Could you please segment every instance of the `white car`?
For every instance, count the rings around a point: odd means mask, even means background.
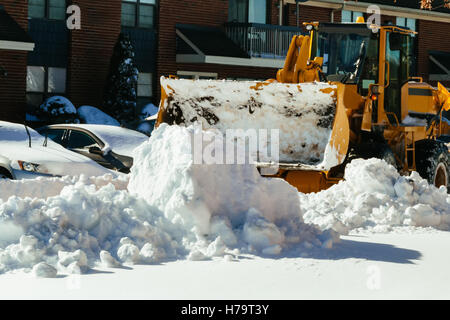
[[[41,135],[50,139],[71,151],[76,152],[89,158],[106,168],[128,174],[133,164],[133,150],[140,145],[148,140],[148,136],[140,132],[116,126],[95,124],[55,124],[36,129]]]
[[[0,121],[0,178],[19,179],[34,178],[40,176],[56,176],[75,175],[85,174],[89,176],[100,176],[105,174],[114,172],[105,168],[88,158],[79,154],[69,151],[58,144],[42,136],[33,129],[21,124]]]

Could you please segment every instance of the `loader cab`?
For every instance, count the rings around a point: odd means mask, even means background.
[[[378,65],[379,35],[371,31],[365,24],[357,23],[351,24],[321,23],[312,33],[312,43],[311,60],[315,57],[323,57],[323,61],[322,70],[328,81],[339,82],[350,85],[357,85],[357,91],[362,96],[367,96],[369,85],[378,81]]]
[[[410,80],[413,61],[413,40],[411,36],[414,32],[406,28],[394,26],[379,26],[376,33],[364,23],[322,23],[314,25],[312,31],[311,60],[317,57],[323,57],[322,69],[327,81],[334,81],[357,86],[356,92],[364,98],[369,95],[369,86],[377,84],[383,88],[377,100],[374,104],[375,113],[373,114],[375,122],[388,121],[393,124],[401,120],[402,113],[401,108],[401,87]]]
[[[413,43],[413,39],[409,30],[393,26],[381,27],[380,34],[380,69],[382,72],[379,76],[379,82],[385,86],[381,101],[388,120],[392,125],[402,121],[401,98],[402,100],[402,88],[410,79],[412,75],[412,69],[414,56]],[[383,117],[380,114],[379,120]]]

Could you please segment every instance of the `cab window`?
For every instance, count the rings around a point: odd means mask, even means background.
[[[62,145],[63,143],[63,139],[65,131],[64,129],[47,129],[45,130],[40,132],[41,135],[48,138],[57,143]]]
[[[80,149],[87,148],[93,146],[98,146],[98,145],[95,140],[85,133],[71,130],[70,136],[68,140],[67,147],[71,149]]]

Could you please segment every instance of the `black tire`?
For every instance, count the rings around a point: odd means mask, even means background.
[[[419,174],[430,183],[438,187],[445,185],[450,192],[450,161],[448,149],[442,142],[431,140],[422,140],[417,142],[415,147],[416,151],[416,169]]]
[[[12,180],[13,178],[9,172],[5,169],[4,168],[0,168],[0,180],[3,179],[10,179]]]
[[[365,159],[375,158],[384,160],[398,170],[396,159],[394,153],[390,147],[386,143],[376,142],[372,142],[368,143],[364,143],[360,145],[353,147],[349,153],[347,159],[347,164],[353,160],[358,158]]]

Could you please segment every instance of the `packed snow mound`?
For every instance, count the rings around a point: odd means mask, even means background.
[[[346,167],[345,180],[330,188],[319,193],[305,194],[299,194],[301,207],[304,212],[303,219],[308,223],[316,224],[322,229],[331,228],[341,234],[345,234],[354,229],[362,228],[377,232],[384,232],[389,231],[398,226],[427,227],[432,227],[445,230],[450,230],[450,197],[445,187],[437,188],[431,185],[415,171],[409,176],[400,176],[396,169],[382,160],[372,158],[368,160],[355,159]]]
[[[135,162],[129,177],[128,190],[124,190],[125,180],[101,178],[81,178],[39,179],[28,182],[1,183],[0,190],[30,188],[18,196],[3,196],[0,200],[0,273],[22,269],[38,277],[54,277],[59,274],[84,273],[100,264],[106,267],[118,267],[123,264],[152,263],[177,259],[201,260],[216,257],[234,257],[242,253],[248,253],[265,255],[299,254],[314,247],[330,248],[338,240],[335,232],[318,230],[315,226],[304,224],[299,206],[297,191],[281,179],[263,179],[252,165],[194,165],[191,144],[194,127],[184,127],[161,125],[149,140],[136,149],[134,154]],[[37,191],[45,186],[47,192]]]
[[[112,183],[98,189],[93,185],[87,185],[80,181],[72,185],[65,186],[59,195],[45,199],[11,197],[5,202],[0,201],[0,273],[21,269],[32,271],[36,276],[51,277],[57,273],[83,273],[99,263],[109,267],[119,266],[123,263],[135,263],[139,262],[152,263],[165,259],[172,259],[186,255],[182,242],[184,231],[168,221],[159,210],[141,199],[130,196],[126,190],[116,190]]]
[[[148,141],[133,151],[134,164],[131,170],[128,188],[131,193],[146,200],[149,204],[158,208],[170,221],[182,223],[186,230],[191,230],[194,237],[189,241],[197,247],[199,243],[196,238],[206,243],[207,249],[190,247],[191,252],[200,251],[201,254],[193,254],[192,257],[211,256],[208,251],[213,243],[231,249],[236,248],[264,254],[277,254],[303,244],[332,246],[332,240],[328,232],[321,233],[313,226],[305,224],[302,219],[302,213],[299,206],[297,190],[281,179],[262,178],[254,165],[194,164],[194,134],[215,135],[208,131],[198,132],[198,127],[194,126],[184,127],[161,124]]]
[[[120,124],[117,120],[95,107],[89,106],[80,106],[77,110],[78,117],[79,117],[82,123],[89,124],[109,125],[114,126],[120,126]]]
[[[36,115],[41,121],[45,121],[49,123],[79,123],[79,120],[77,116],[77,111],[71,101],[66,98],[62,96],[54,96],[47,99],[36,111]]]
[[[151,103],[149,103],[142,108],[140,113],[139,116],[140,119],[143,120],[158,113],[159,109],[158,107]]]
[[[277,147],[280,162],[293,162],[316,166],[324,166],[328,169],[335,165],[335,154],[328,148],[335,116],[336,106],[335,86],[327,83],[317,82],[297,84],[290,84],[274,82],[259,83],[254,81],[242,81],[204,80],[196,81],[184,79],[171,79],[162,77],[160,82],[167,96],[161,109],[165,110],[165,122],[190,125],[195,121],[199,121],[204,129],[214,128],[225,134],[228,129],[239,129],[244,131],[275,130],[279,133],[279,143]]]
[[[88,176],[83,174],[79,176],[49,177],[38,177],[34,179],[20,180],[0,180],[0,200],[7,201],[10,197],[14,196],[18,198],[27,198],[25,197],[43,199],[59,195],[65,186],[73,185],[79,182],[88,185],[95,185],[97,189],[110,183],[114,185],[117,190],[126,190],[128,183],[128,176],[124,175],[117,175],[107,174],[103,176]]]

